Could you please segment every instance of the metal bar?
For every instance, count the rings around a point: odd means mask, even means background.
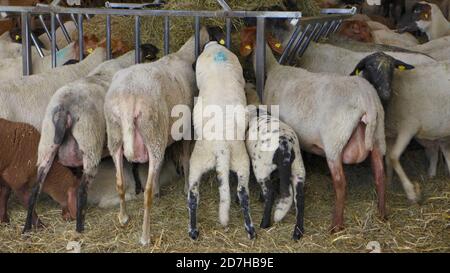
[[[44,56],[44,54],[40,45],[39,44],[37,39],[34,33],[32,32],[30,32],[30,36],[31,40],[35,47],[37,51],[41,58],[45,57]]]
[[[0,10],[4,12],[26,12],[34,14],[47,14],[52,12],[62,14],[72,14],[70,13],[80,14],[78,13],[93,15],[118,15],[141,16],[171,16],[194,17],[196,16],[201,17],[219,17],[226,18],[224,17],[235,18],[253,17],[276,18],[299,18],[302,16],[302,12],[279,11],[227,11],[223,10],[211,11],[177,10],[160,10],[144,9],[140,10],[118,9],[90,8],[69,8],[50,6],[41,5],[33,7],[13,6],[0,6]],[[330,18],[336,15],[329,15]],[[344,15],[338,15],[335,17],[342,16]]]
[[[54,13],[51,13],[51,39],[50,37],[51,44],[51,48],[52,64],[52,68],[55,68],[57,65],[57,57],[56,50],[57,52],[56,37],[56,17]]]
[[[265,63],[266,57],[265,53],[266,53],[265,30],[265,18],[257,18],[257,26],[256,49],[256,86],[257,92],[262,103],[263,101],[263,95],[265,80]]]
[[[72,41],[69,34],[60,17],[59,14],[56,14],[56,18],[61,30],[62,30],[62,32],[64,36],[68,43],[71,43]]]
[[[332,32],[333,33],[334,33],[338,30],[342,23],[342,20],[339,20],[336,25]]]
[[[326,38],[329,36],[330,32],[334,27],[336,23],[337,22],[333,20],[328,27],[328,29],[327,29],[325,34],[324,35],[325,39]]]
[[[320,29],[317,33],[313,38],[312,41],[317,42],[320,37],[325,29],[326,29],[326,25],[327,27],[328,22],[324,22],[326,23],[323,23]]]
[[[30,14],[28,13],[23,13],[21,14],[22,34],[22,47],[23,57],[22,61],[23,69],[23,75],[26,76],[31,74],[32,72],[31,45],[30,36]]]
[[[226,46],[229,50],[231,47],[231,39],[232,23],[231,18],[226,18]]]
[[[200,53],[200,17],[195,17],[195,55],[197,59]]]
[[[84,56],[84,46],[83,21],[83,15],[84,14],[80,13],[78,15],[78,29],[79,55],[79,61],[82,61]]]
[[[38,17],[41,24],[44,29],[45,32],[49,40],[51,40],[51,36],[50,31],[49,31],[47,26],[46,25],[44,18],[42,14],[41,13]]]
[[[78,22],[76,18],[74,13],[71,13],[70,15],[72,20],[74,23],[76,27],[77,29],[78,27]]]
[[[294,43],[297,38],[300,38],[297,36],[299,36],[302,29],[302,27],[300,23],[297,23],[297,25],[293,33],[284,49],[284,50],[279,60],[280,65],[281,64],[284,64],[287,58]]]
[[[165,18],[164,16],[164,55],[168,55],[170,52],[170,17],[166,16]]]
[[[227,11],[231,11],[231,9],[227,2],[224,0],[217,0],[217,2],[221,5],[222,9]]]
[[[309,45],[313,37],[315,37],[315,36],[320,29],[320,23],[317,23],[314,28],[310,35],[308,36],[307,37],[305,41],[302,45],[299,52],[296,54],[297,58],[301,57]]]
[[[106,56],[107,60],[110,60],[112,58],[111,45],[111,15],[107,15],[106,18]]]
[[[140,57],[141,55],[140,49],[141,43],[140,37],[141,35],[140,22],[140,18],[141,17],[137,16],[135,18],[135,62],[136,64],[140,63],[141,59]]]
[[[305,28],[301,33],[301,35],[297,41],[294,47],[291,51],[288,58],[286,63],[290,64],[294,58],[296,54],[296,53],[299,49],[303,41],[311,27],[311,24],[307,24]]]

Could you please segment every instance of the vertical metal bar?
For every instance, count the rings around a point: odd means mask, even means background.
[[[74,23],[76,27],[77,29],[78,27],[78,23],[76,18],[74,14],[72,12],[70,15],[72,20]]]
[[[140,57],[141,55],[140,50],[141,42],[140,37],[141,33],[140,28],[140,18],[139,16],[135,16],[135,62],[136,64],[140,63],[141,58]]]
[[[256,86],[257,92],[262,103],[263,101],[263,95],[265,80],[265,63],[266,57],[265,52],[266,54],[265,31],[265,18],[261,17],[257,17],[257,31],[256,44],[257,42],[256,51]]]
[[[109,60],[112,58],[111,45],[111,15],[107,15],[106,18],[106,59]]]
[[[68,43],[71,43],[72,41],[69,34],[60,17],[59,14],[56,14],[56,18],[61,30],[62,30],[62,32],[64,36]]]
[[[22,49],[23,75],[26,76],[31,74],[32,72],[31,48],[30,33],[30,17],[29,13],[23,12],[24,13],[21,13],[22,34]]]
[[[51,48],[52,64],[52,68],[55,68],[57,65],[57,57],[56,50],[57,52],[56,37],[56,21],[55,14],[53,13],[51,13],[51,39],[50,37],[51,44]]]
[[[164,18],[164,55],[168,55],[170,52],[170,18],[171,17],[167,16],[165,17]]]
[[[81,14],[78,14],[78,31],[79,49],[79,60],[82,61],[84,56],[84,40],[83,35],[84,37],[83,30],[83,14],[79,13]]]
[[[195,19],[195,53],[196,59],[199,56],[200,52],[200,17],[196,16]]]
[[[298,37],[302,29],[300,22],[298,22],[298,23],[295,30],[290,39],[285,47],[283,52],[279,60],[280,65],[281,64],[284,64],[289,54],[293,44],[294,44],[294,42]]]
[[[231,47],[231,39],[232,23],[231,18],[226,18],[226,46],[229,50]]]

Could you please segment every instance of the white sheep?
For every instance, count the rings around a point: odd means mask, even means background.
[[[114,77],[105,99],[104,110],[107,124],[108,146],[110,153],[113,157],[117,173],[117,190],[121,199],[120,203],[119,222],[124,226],[129,220],[125,205],[125,196],[123,170],[123,154],[129,162],[149,162],[149,170],[145,190],[143,231],[140,241],[144,246],[150,242],[150,211],[153,194],[153,186],[157,192],[158,175],[166,147],[174,142],[171,133],[171,127],[177,118],[171,116],[172,109],[177,105],[183,105],[192,110],[195,88],[195,77],[192,65],[195,60],[194,47],[194,37],[191,37],[181,48],[178,52],[168,55],[153,63],[136,65],[118,72]],[[203,27],[200,32],[200,45],[203,46],[208,40],[208,33]],[[184,132],[189,128],[183,128]]]
[[[278,222],[282,220],[289,210],[294,199],[296,206],[296,223],[293,234],[293,239],[297,240],[303,235],[304,231],[303,219],[304,215],[304,194],[305,172],[298,139],[296,134],[293,129],[283,122],[268,113],[261,108],[255,108],[259,106],[259,102],[253,85],[247,84],[245,89],[249,111],[249,127],[246,139],[246,145],[255,177],[263,192],[265,203],[264,213],[261,225],[262,229],[270,226],[271,212],[274,200],[275,183],[270,179],[272,173],[278,169],[279,177],[280,198],[275,208],[274,217],[274,221]],[[271,142],[274,146],[270,147]]]
[[[439,61],[450,60],[450,34],[449,36],[445,36],[440,38],[429,41],[429,42],[412,47],[408,48],[411,50],[423,53],[428,55]]]
[[[87,189],[91,184],[97,172],[99,163],[104,152],[106,137],[106,123],[103,110],[105,96],[114,75],[118,71],[135,64],[135,51],[131,51],[118,58],[107,61],[99,65],[85,77],[64,86],[53,95],[48,105],[42,125],[42,135],[39,143],[38,166],[40,171],[49,169],[52,164],[56,154],[58,154],[58,161],[65,166],[83,168],[83,172],[77,198],[77,231],[81,233],[84,229],[84,208],[86,204]],[[43,171],[36,184],[44,183],[46,175]]]
[[[190,159],[188,204],[189,212],[189,236],[193,239],[197,239],[199,234],[197,227],[197,210],[199,199],[199,186],[202,175],[207,172],[215,169],[219,182],[220,203],[219,208],[219,219],[222,226],[227,226],[229,222],[230,196],[229,174],[231,170],[236,173],[238,180],[237,194],[244,214],[244,224],[249,238],[253,239],[256,235],[250,214],[248,190],[249,174],[249,159],[245,146],[244,138],[248,122],[245,117],[236,117],[234,115],[245,114],[246,101],[244,88],[245,84],[242,68],[236,55],[216,42],[209,42],[198,59],[196,66],[196,75],[199,92],[199,100],[194,107],[193,117],[195,133],[199,136]],[[222,112],[215,113],[215,119],[207,118],[213,106]],[[214,135],[207,129],[212,122],[214,126]],[[230,111],[229,107],[233,107],[236,111]]]
[[[41,131],[41,125],[45,115],[45,110],[53,94],[61,87],[69,83],[87,75],[91,70],[105,60],[106,51],[102,48],[97,48],[94,52],[81,62],[73,65],[58,67],[48,72],[24,77],[19,79],[4,81],[0,83],[0,117],[12,121],[27,123]]]
[[[280,110],[280,119],[294,129],[297,134],[301,147],[306,151],[326,157],[331,174],[336,195],[335,209],[332,224],[332,231],[336,232],[343,228],[344,216],[344,205],[346,189],[346,180],[342,164],[354,164],[363,162],[370,154],[378,198],[378,209],[381,217],[385,219],[385,191],[383,157],[385,153],[384,112],[376,91],[369,82],[358,77],[340,76],[335,74],[313,73],[301,68],[280,65],[268,47],[266,53],[266,64],[267,78],[262,102],[267,105],[278,105]],[[241,50],[242,55],[248,55],[255,44],[256,33],[243,40],[243,48],[250,46],[249,51]]]

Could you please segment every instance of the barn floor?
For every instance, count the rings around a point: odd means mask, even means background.
[[[204,182],[201,187],[199,218],[200,237],[198,241],[191,241],[187,234],[188,216],[185,201],[185,197],[182,193],[183,185],[181,180],[162,188],[162,197],[154,203],[151,218],[151,246],[143,247],[138,244],[143,214],[142,201],[139,199],[128,203],[128,210],[131,216],[130,223],[125,227],[119,226],[117,216],[118,208],[104,209],[92,207],[88,209],[85,234],[78,235],[74,231],[74,223],[63,222],[60,216],[61,211],[55,203],[44,197],[38,206],[38,212],[47,227],[24,238],[20,234],[25,217],[25,211],[13,197],[10,203],[11,224],[0,226],[0,251],[11,252],[65,252],[67,243],[74,240],[81,242],[81,252],[364,252],[368,241],[379,241],[383,252],[450,252],[450,179],[446,175],[442,164],[440,164],[437,178],[426,179],[425,158],[422,150],[407,152],[403,160],[407,172],[413,181],[420,183],[424,196],[423,205],[410,205],[406,198],[398,180],[387,187],[388,197],[389,221],[385,223],[380,221],[376,212],[376,196],[369,165],[345,167],[348,178],[348,194],[345,217],[347,230],[330,236],[328,231],[334,195],[332,189],[331,180],[324,160],[316,157],[306,158],[307,179],[305,223],[306,235],[298,242],[291,241],[291,235],[295,217],[293,208],[282,222],[267,230],[260,229],[259,225],[262,215],[263,204],[258,202],[259,189],[255,185],[251,185],[251,205],[253,220],[257,227],[258,238],[254,241],[248,240],[243,227],[243,218],[238,205],[232,202],[229,230],[223,230],[218,221],[218,191],[214,182]]]

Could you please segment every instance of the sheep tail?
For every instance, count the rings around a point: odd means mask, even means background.
[[[278,222],[283,219],[289,210],[292,204],[293,200],[293,193],[291,185],[292,168],[292,163],[295,158],[295,154],[292,145],[286,140],[281,140],[279,147],[276,151],[274,155],[273,161],[277,166],[279,174],[280,182],[280,197],[276,205],[274,215],[274,221]]]
[[[59,105],[55,107],[53,114],[53,118],[52,120],[55,128],[54,143],[58,145],[61,145],[64,139],[65,135],[67,129],[71,127],[71,121],[69,113],[67,109],[62,105]]]
[[[134,116],[130,113],[123,112],[123,115],[121,119],[122,123],[122,128],[123,144],[124,154],[127,159],[131,159],[134,158],[134,138],[135,124],[135,120]]]

